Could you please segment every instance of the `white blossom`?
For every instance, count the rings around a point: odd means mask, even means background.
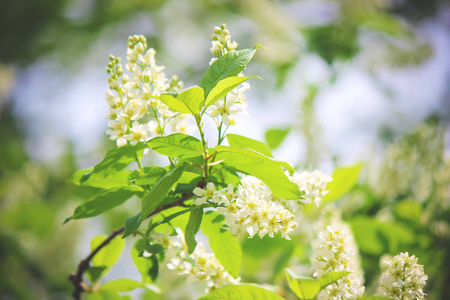
[[[353,259],[357,254],[357,250],[352,242],[353,237],[346,225],[339,227],[335,225],[327,226],[325,230],[319,233],[319,240],[315,254],[313,258],[313,277],[319,277],[331,271],[350,271],[351,273],[340,279],[335,283],[329,285],[319,293],[318,299],[340,300],[349,299],[355,299],[363,295],[365,287],[362,284],[362,275],[357,273],[358,269],[353,266]]]
[[[178,92],[183,86],[182,82],[175,76],[170,80],[166,78],[163,67],[156,64],[154,49],[147,49],[147,42],[144,36],[129,36],[128,44],[126,69],[129,73],[125,75],[120,59],[111,55],[107,70],[110,75],[108,81],[110,89],[105,93],[105,99],[110,107],[106,118],[111,119],[107,133],[111,140],[115,140],[119,147],[128,144],[135,145],[139,142],[145,142],[152,136],[162,136],[170,130],[174,132],[181,132],[189,127],[182,115],[172,110],[155,97],[167,92]],[[181,124],[175,124],[178,120]]]
[[[193,190],[193,192],[197,197],[197,199],[193,201],[195,205],[201,205],[205,203],[206,201],[211,200],[216,203],[220,203],[220,195],[217,191],[215,186],[213,182],[209,182],[204,189],[197,187]]]
[[[272,199],[272,195],[269,188],[257,178],[250,176],[243,176],[241,183],[235,192],[233,185],[229,185],[220,191],[220,201],[221,207],[218,208],[218,212],[226,215],[226,223],[229,229],[234,235],[241,236],[247,235],[251,238],[257,235],[261,238],[267,235],[274,237],[279,231],[282,237],[289,240],[289,234],[298,226],[294,220],[294,215],[280,204]]]
[[[424,272],[423,265],[418,264],[418,259],[414,255],[409,256],[407,251],[406,253],[401,253],[393,258],[394,259],[384,262],[387,266],[382,275],[380,281],[380,292],[383,296],[395,299],[403,299],[407,300],[412,299],[425,299],[426,294],[423,291],[428,276]]]
[[[207,291],[233,284],[237,284],[241,281],[239,277],[235,278],[222,266],[213,253],[207,252],[204,248],[201,243],[198,243],[193,253],[189,255],[184,239],[184,235],[180,228],[176,229],[177,234],[175,237],[171,237],[172,241],[166,244],[167,245],[166,255],[169,261],[166,265],[168,269],[176,271],[178,275],[183,275],[191,277],[201,281],[205,281],[207,285]]]
[[[290,180],[295,183],[299,186],[300,191],[304,192],[303,199],[299,199],[299,201],[305,204],[314,203],[318,206],[323,197],[329,192],[326,189],[327,184],[333,180],[329,175],[323,174],[320,170],[316,170],[312,172],[306,172],[306,171],[299,173],[294,173]]]

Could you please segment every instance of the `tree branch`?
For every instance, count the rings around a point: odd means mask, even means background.
[[[77,300],[81,300],[81,295],[85,290],[84,285],[82,279],[83,274],[89,267],[90,262],[97,253],[104,247],[110,243],[112,239],[121,234],[124,230],[126,226],[122,226],[114,231],[107,237],[103,243],[102,243],[96,248],[83,260],[78,264],[77,270],[75,274],[70,274],[68,278],[72,283],[74,287],[74,290],[72,294],[73,299]],[[178,206],[182,206],[184,201],[195,195],[191,193],[183,196],[177,201],[160,207],[156,209],[146,217],[146,219],[167,209],[173,207]]]

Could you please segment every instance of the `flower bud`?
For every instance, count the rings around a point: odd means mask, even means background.
[[[136,45],[135,49],[137,53],[138,52],[139,54],[143,52],[144,50],[144,45],[140,42]]]

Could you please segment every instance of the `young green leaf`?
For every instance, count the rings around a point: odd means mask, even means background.
[[[266,289],[252,285],[233,285],[213,290],[210,294],[201,297],[197,300],[283,300],[283,298],[275,293]]]
[[[176,96],[169,94],[164,94],[159,97],[160,100],[173,110],[178,112],[196,115],[200,112],[203,106],[204,102],[204,90],[198,86],[194,86],[182,92]]]
[[[142,216],[147,216],[151,213],[164,201],[165,197],[175,183],[177,182],[184,170],[185,166],[184,164],[180,164],[175,167],[169,172],[164,175],[155,185],[150,192],[145,195],[142,200]]]
[[[148,142],[148,145],[156,152],[160,154],[165,155],[169,157],[196,157],[202,154],[202,145],[201,141],[192,136],[180,133],[176,133],[163,137],[158,137],[154,138]]]
[[[122,238],[124,238],[132,234],[137,231],[143,220],[141,211],[138,214],[125,220],[125,227],[124,232]]]
[[[105,189],[109,189],[119,187],[128,186],[129,184],[128,178],[132,172],[128,170],[121,170],[113,173],[105,177],[97,173],[93,173],[93,168],[89,169],[77,171],[68,181],[73,183],[79,186],[88,186]]]
[[[292,127],[286,127],[284,128],[273,128],[266,131],[265,135],[265,139],[268,145],[271,149],[275,149],[279,147],[289,133]]]
[[[220,145],[215,148],[217,151],[216,160],[224,160],[222,164],[233,168],[238,171],[252,175],[262,180],[271,190],[274,195],[275,196],[282,199],[298,199],[301,197],[301,193],[297,185],[291,182],[283,171],[281,166],[289,168],[289,171],[293,171],[292,167],[285,163],[276,161],[270,158],[252,150],[233,147],[221,146]]]
[[[133,290],[137,288],[146,288],[145,284],[140,282],[129,279],[117,279],[106,283],[100,287],[100,290],[106,291],[121,292],[128,292]]]
[[[242,251],[238,240],[227,230],[222,229],[224,218],[224,216],[214,211],[209,211],[204,214],[204,219],[202,223],[201,229],[204,234],[208,236],[209,240],[209,245],[216,257],[223,266],[232,276],[237,277],[239,274],[241,268],[242,258]]]
[[[93,174],[97,174],[104,177],[124,169],[134,160],[135,162],[136,156],[141,157],[145,148],[144,144],[139,143],[134,146],[130,145],[126,145],[122,147],[115,148],[109,151],[101,162],[95,166],[92,172]]]
[[[150,259],[146,257],[142,257],[142,254],[148,244],[148,242],[143,239],[138,239],[134,244],[132,249],[131,250],[131,257],[142,278],[142,283],[146,283],[146,282],[150,281],[149,272],[153,264],[151,260]]]
[[[291,271],[288,269],[286,269],[286,277],[289,285],[292,290],[300,299],[305,300],[312,300],[317,296],[321,289],[321,285],[319,281],[311,278],[301,278],[297,276]]]
[[[267,146],[267,145],[259,141],[243,136],[235,134],[228,134],[227,137],[228,142],[230,146],[235,147],[250,149],[260,153],[271,158],[273,158],[273,156],[270,150]]]
[[[129,179],[135,184],[141,186],[151,186],[155,184],[159,179],[167,173],[167,172],[164,168],[157,166],[152,166],[149,168],[144,168],[144,174],[141,174],[137,169],[137,174],[133,174],[132,179]]]
[[[201,87],[195,86],[194,86],[180,93],[177,98],[178,99],[183,102],[193,115],[197,115],[201,110],[204,104],[204,91]]]
[[[352,189],[356,184],[363,165],[360,163],[350,167],[340,168],[335,171],[332,176],[333,180],[328,184],[326,189],[330,191],[329,193],[325,195],[322,201],[322,205],[330,203],[338,199],[344,195]]]
[[[237,76],[234,76],[223,79],[216,84],[209,93],[207,99],[206,98],[205,108],[206,108],[212,105],[242,83],[251,78],[260,78],[256,76],[246,77]]]
[[[281,255],[278,258],[275,262],[274,267],[272,279],[272,281],[275,281],[277,277],[281,274],[284,269],[288,266],[293,254],[296,247],[296,243],[289,243],[289,244],[286,248],[282,249]]]
[[[185,231],[185,241],[188,248],[188,253],[191,254],[193,253],[196,247],[197,243],[195,236],[199,229],[202,221],[203,212],[203,208],[201,207],[191,211],[188,223],[187,223]]]
[[[323,288],[333,283],[351,273],[352,272],[346,271],[340,271],[334,272],[328,272],[323,275],[319,278],[319,282],[320,282],[322,288]]]
[[[91,261],[92,266],[97,267],[102,267],[106,268],[97,276],[100,278],[105,275],[116,262],[119,258],[123,250],[124,246],[124,240],[117,237],[115,237],[95,255]],[[91,242],[91,249],[92,251],[97,248],[100,244],[104,242],[106,238],[105,236],[96,236]]]
[[[107,268],[106,266],[97,267],[95,266],[89,266],[89,267],[86,271],[86,275],[92,283],[93,282],[97,282],[101,277],[104,271],[105,272]]]
[[[127,187],[115,188],[108,190],[100,192],[78,206],[75,210],[73,215],[65,220],[64,224],[73,219],[78,219],[94,217],[123,203],[127,200],[137,192],[141,192],[144,190],[140,187],[136,186],[129,186]]]
[[[181,211],[179,211],[161,219],[151,224],[148,229],[146,233],[147,235],[154,229],[160,225],[170,222],[174,219],[182,215],[192,211],[195,209],[199,208],[195,206],[193,206]]]
[[[99,290],[98,292],[89,292],[86,296],[86,300],[123,300],[125,299],[116,292],[103,290]]]
[[[205,97],[208,98],[210,92],[220,81],[224,79],[232,76],[236,76],[245,68],[252,58],[256,50],[262,47],[258,45],[252,49],[246,49],[234,51],[231,51],[223,56],[219,57],[207,70],[201,80],[199,86],[203,88],[205,92]]]
[[[168,106],[171,110],[183,113],[190,114],[191,112],[187,106],[179,99],[178,99],[176,95],[170,94],[162,94],[159,98],[162,102]]]

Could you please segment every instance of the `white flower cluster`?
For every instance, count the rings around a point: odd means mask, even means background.
[[[303,199],[297,200],[305,204],[314,203],[318,206],[323,197],[329,192],[326,189],[327,184],[332,181],[331,176],[324,174],[320,170],[316,170],[312,172],[306,172],[306,171],[299,173],[294,173],[290,180],[295,183],[299,186],[300,191],[304,192]]]
[[[425,299],[426,294],[423,291],[428,276],[424,272],[423,265],[417,264],[417,259],[414,255],[410,256],[406,253],[401,253],[389,261],[383,262],[388,265],[387,269],[384,271],[380,280],[380,290],[382,295],[386,297],[390,297],[394,299]]]
[[[208,183],[205,189],[196,188],[193,193],[199,197],[194,202],[194,204],[200,205],[210,200],[220,205],[217,210],[218,212],[226,215],[226,223],[229,229],[234,235],[241,236],[247,235],[251,238],[257,234],[261,238],[268,234],[271,238],[280,231],[283,238],[290,240],[288,234],[292,232],[298,225],[294,220],[294,216],[290,211],[283,207],[280,203],[273,201],[271,191],[264,183],[252,176],[244,176],[241,181],[241,185],[238,186],[236,191],[231,183],[227,188],[217,191],[213,183]]]
[[[241,86],[234,89],[224,98],[216,102],[209,111],[211,117],[215,120],[217,127],[219,127],[222,122],[226,127],[237,124],[235,117],[243,113],[247,115],[246,109],[247,105],[245,91],[251,87],[248,83],[242,83]],[[214,33],[212,36],[212,47],[210,50],[214,55],[221,56],[235,50],[238,44],[231,40],[231,36],[229,32],[226,28],[226,24],[223,24],[219,27],[214,27]],[[210,63],[211,65],[217,58],[213,57]],[[240,76],[243,76],[242,71]]]
[[[214,27],[213,31],[214,33],[212,36],[212,48],[209,50],[215,55],[220,56],[224,55],[230,51],[232,51],[236,49],[238,44],[234,41],[231,41],[231,36],[229,32],[226,28],[226,24],[223,24],[219,27]]]
[[[216,258],[213,253],[207,252],[199,242],[193,253],[189,255],[184,239],[184,233],[177,227],[177,236],[171,237],[170,238],[166,236],[162,237],[162,245],[167,248],[167,257],[170,261],[167,265],[168,269],[176,271],[180,275],[190,276],[201,281],[205,281],[208,287],[208,291],[225,286],[233,284],[237,284],[240,282],[240,278],[235,278],[229,273],[225,269]]]
[[[352,241],[353,237],[345,225],[341,228],[334,225],[327,226],[325,230],[319,233],[319,243],[313,259],[313,277],[319,277],[328,272],[335,271],[350,271],[351,273],[340,279],[335,283],[329,285],[319,293],[319,299],[339,300],[348,299],[354,299],[363,295],[365,289],[361,279],[360,274],[354,273],[358,271],[353,265],[353,258],[357,253],[353,246]]]
[[[164,67],[155,65],[155,49],[147,49],[147,44],[145,36],[129,36],[127,54],[127,61],[126,68],[130,74],[124,74],[120,58],[115,58],[112,54],[106,71],[111,75],[108,79],[110,89],[106,93],[105,98],[110,107],[106,118],[113,120],[108,123],[110,129],[106,131],[111,140],[115,140],[119,147],[128,144],[135,145],[139,142],[144,142],[155,136],[163,136],[166,127],[170,127],[171,132],[185,132],[187,128],[186,116],[172,111],[164,103],[152,97],[168,92],[178,92],[184,84],[174,75],[171,80],[167,79],[163,71]]]

